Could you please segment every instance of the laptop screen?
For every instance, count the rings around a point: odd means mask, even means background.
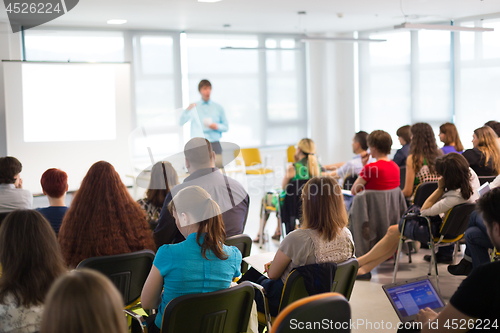
[[[441,299],[435,290],[432,284],[427,278],[423,280],[409,283],[403,285],[386,288],[387,293],[400,314],[401,318],[412,316],[417,314],[419,310],[428,307],[432,309],[442,308],[444,305]]]

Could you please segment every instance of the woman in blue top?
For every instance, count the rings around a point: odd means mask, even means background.
[[[440,141],[444,143],[444,145],[441,149],[444,155],[452,152],[461,154],[464,149],[459,136],[456,126],[450,122],[440,125],[440,131],[439,135]]]
[[[240,251],[236,247],[224,245],[226,236],[219,206],[203,188],[196,186],[190,186],[181,190],[173,199],[169,205],[169,209],[174,217],[178,229],[187,240],[177,244],[167,244],[160,247],[155,257],[151,271],[142,290],[141,302],[144,309],[158,309],[158,314],[153,322],[147,324],[149,332],[160,332],[164,309],[171,300],[182,295],[217,291],[229,287],[232,279],[241,275],[240,269],[242,258]]]

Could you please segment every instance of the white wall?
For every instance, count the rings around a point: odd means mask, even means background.
[[[355,44],[347,43],[321,42],[310,42],[308,48],[308,79],[309,109],[311,132],[312,139],[316,142],[318,151],[322,164],[327,164],[345,161],[352,158],[351,140],[355,132],[354,50]]]
[[[6,146],[6,132],[4,129],[6,128],[5,115],[5,105],[4,86],[5,84],[3,78],[3,67],[1,60],[22,60],[21,41],[21,34],[19,33],[13,34],[10,25],[5,22],[0,22],[0,152],[0,156],[5,156],[7,151]]]

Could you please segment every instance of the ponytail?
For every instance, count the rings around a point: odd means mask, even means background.
[[[308,154],[307,157],[308,162],[308,166],[309,174],[310,178],[315,177],[319,177],[320,175],[320,170],[317,158],[314,154]]]

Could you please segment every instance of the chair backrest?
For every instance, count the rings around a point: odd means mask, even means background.
[[[463,203],[465,204],[458,205],[454,207],[449,211],[445,217],[440,231],[441,235],[445,235],[445,239],[454,239],[461,236],[466,231],[471,213],[476,209],[476,205],[472,203]]]
[[[151,269],[155,255],[153,251],[149,250],[140,251],[124,254],[89,258],[84,260],[78,264],[77,269],[84,268],[94,269],[106,275],[115,285],[121,293],[124,299],[125,305],[127,306],[135,302],[141,295],[142,289]]]
[[[358,175],[348,175],[344,180],[343,185],[343,189],[346,190],[351,190],[351,189],[355,182],[358,177]]]
[[[296,180],[294,181],[290,181],[286,188],[286,194],[284,198],[282,210],[280,212],[282,223],[284,223],[286,227],[286,232],[289,233],[295,229],[295,220],[301,216],[301,211],[302,203],[301,198],[302,190],[304,186],[309,180]]]
[[[287,161],[288,163],[292,163],[296,160],[294,160],[295,150],[296,152],[295,146],[292,145],[287,148]]]
[[[243,234],[241,235],[237,235],[230,237],[226,238],[225,244],[229,246],[233,246],[237,247],[240,251],[242,255],[243,258],[250,256],[252,243],[252,239],[247,235]],[[241,274],[245,273],[248,269],[248,264],[244,261],[242,261],[241,268]]]
[[[487,182],[491,183],[492,182],[495,180],[496,176],[478,176],[478,177],[480,184],[481,185],[482,185]]]
[[[406,166],[402,166],[401,168],[400,166],[400,186],[401,190],[403,190],[405,186],[406,178]]]
[[[427,198],[438,188],[438,183],[436,182],[425,182],[418,185],[415,191],[414,199],[413,200],[413,204],[422,207]]]
[[[296,323],[323,323],[327,322],[330,325],[326,331],[345,332],[350,332],[350,325],[351,313],[349,304],[346,298],[341,294],[333,292],[334,293],[325,293],[304,298],[293,303],[286,307],[277,317],[272,326],[271,333],[289,333],[296,332],[299,328]],[[316,329],[305,330],[309,332],[316,331],[321,331],[317,326]]]
[[[4,213],[0,213],[0,225],[1,225],[6,216],[11,212],[2,212]]]
[[[262,164],[262,162],[259,149],[257,148],[242,148],[240,150],[246,167]],[[235,153],[236,155],[236,150]]]
[[[359,265],[356,258],[351,258],[341,263],[338,263],[334,278],[332,284],[332,292],[337,292],[341,294],[349,300],[351,295],[356,278]],[[287,278],[282,294],[281,302],[279,307],[280,311],[293,302],[309,296],[305,286],[303,277],[297,270],[293,270]]]
[[[213,292],[180,296],[170,301],[164,310],[161,333],[193,332],[216,333],[226,333],[245,332],[247,331],[250,314],[254,298],[254,290],[252,285],[248,282],[244,282],[237,286]]]

